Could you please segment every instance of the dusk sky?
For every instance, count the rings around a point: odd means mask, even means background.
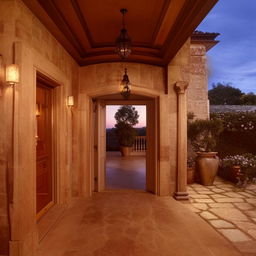
[[[244,92],[251,92],[256,93],[256,0],[219,0],[219,1],[199,26],[198,30],[205,32],[217,32],[221,34],[215,39],[220,41],[217,45],[208,52],[208,58],[210,71],[209,82],[209,88],[211,88],[212,83],[223,82],[230,83]]]
[[[114,117],[115,114],[120,106],[112,105],[110,105],[106,107],[106,128],[111,128],[115,126],[116,121]],[[138,105],[139,106],[134,106],[137,111],[138,111],[139,117],[139,122],[135,127],[139,128],[140,127],[145,127],[146,125],[146,106]]]

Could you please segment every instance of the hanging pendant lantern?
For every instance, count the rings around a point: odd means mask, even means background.
[[[129,78],[127,74],[127,70],[125,67],[125,75],[124,73],[123,78],[121,82],[121,92],[120,92],[121,94],[126,100],[129,99],[131,92],[131,88]]]
[[[121,9],[120,12],[122,13],[123,17],[123,27],[120,32],[120,35],[117,37],[116,42],[116,52],[120,57],[121,59],[125,59],[130,55],[131,51],[131,39],[129,36],[125,27],[124,16],[127,12],[127,9]]]

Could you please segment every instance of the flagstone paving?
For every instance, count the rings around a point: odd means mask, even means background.
[[[195,183],[187,186],[190,197],[189,202],[182,202],[192,211],[196,213],[227,239],[234,244],[236,248],[246,256],[256,256],[256,185],[250,185],[242,189],[235,186],[231,183],[217,177],[213,186],[205,186]]]

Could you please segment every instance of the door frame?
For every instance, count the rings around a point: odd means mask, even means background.
[[[102,133],[104,132],[105,138],[106,136],[106,113],[106,105],[146,105],[147,125],[147,131],[146,135],[147,141],[146,164],[146,191],[159,195],[159,161],[158,157],[159,153],[159,129],[158,127],[159,123],[157,122],[159,114],[159,108],[158,99],[154,98],[138,100],[116,100],[96,98],[91,100],[93,107],[93,113],[90,119],[92,124],[92,130],[91,153],[92,151],[91,160],[91,164],[92,190],[98,192],[104,191],[106,186],[106,165],[104,161],[107,157],[101,154],[106,154],[106,138],[104,139],[104,143],[102,140]],[[97,141],[97,145],[94,143]],[[99,154],[97,153],[102,152]]]
[[[58,201],[59,195],[58,197],[59,192],[58,187],[59,189],[58,168],[58,160],[57,162],[58,156],[58,125],[59,127],[57,120],[58,115],[58,111],[57,107],[59,103],[60,99],[61,91],[61,86],[56,82],[50,78],[48,76],[37,70],[36,71],[36,86],[35,90],[37,89],[37,85],[38,81],[44,86],[49,88],[52,90],[51,93],[51,102],[52,100],[51,107],[51,143],[51,154],[52,154],[51,158],[52,180],[52,201],[47,204],[42,210],[37,213],[36,214],[36,220],[40,219],[47,213],[49,209],[55,205],[59,200]],[[37,136],[37,127],[35,133]],[[37,126],[37,122],[35,126],[36,128]],[[35,137],[35,141],[36,143],[36,139]],[[35,99],[36,101],[36,96]]]

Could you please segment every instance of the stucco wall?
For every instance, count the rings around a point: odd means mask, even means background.
[[[190,68],[190,81],[189,86],[187,91],[188,107],[188,111],[195,113],[195,118],[202,119],[207,119],[209,115],[208,98],[208,74],[207,67],[206,50],[204,45],[196,44],[191,44],[190,49],[190,61],[191,59]]]
[[[70,197],[70,179],[72,140],[71,114],[65,103],[66,96],[72,94],[72,85],[74,89],[78,83],[78,66],[54,38],[20,0],[6,0],[0,2],[0,54],[2,54],[4,64],[9,64],[13,62],[13,58],[20,67],[20,82],[13,89],[4,83],[4,78],[1,76],[0,112],[1,110],[0,135],[0,232],[0,254],[6,255],[8,244],[8,227],[11,231],[10,255],[18,255],[25,256],[34,255],[37,244],[35,197],[36,148],[35,144],[36,120],[35,111],[36,71],[39,71],[54,80],[60,85],[57,90],[58,98],[56,108],[59,129],[56,134],[58,170],[57,176],[58,190],[56,197],[57,203],[66,203]],[[6,203],[6,175],[7,171],[9,179],[10,210],[11,228],[5,215],[7,210]],[[13,113],[13,92],[15,94],[14,109]]]

